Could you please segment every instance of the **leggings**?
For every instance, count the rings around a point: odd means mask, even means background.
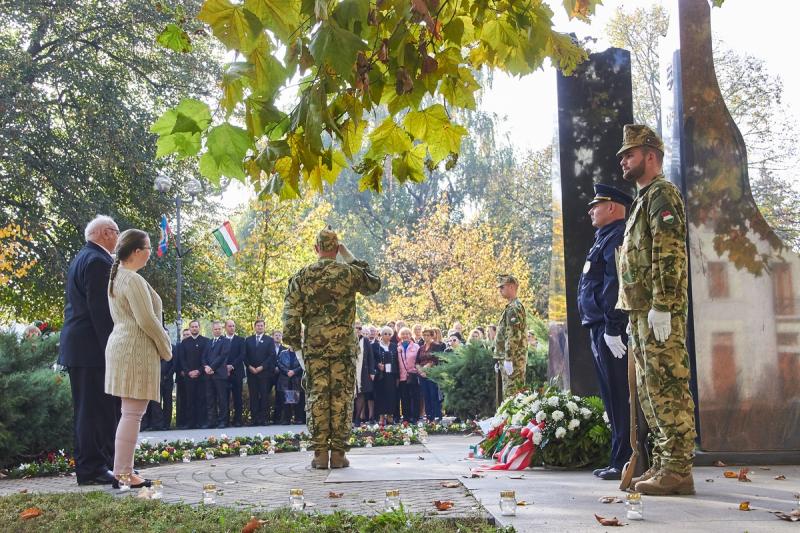
[[[122,398],[121,417],[117,427],[115,441],[114,466],[113,474],[117,477],[121,474],[129,474],[133,472],[134,456],[134,452],[138,437],[141,420],[146,410],[149,401],[129,398]]]

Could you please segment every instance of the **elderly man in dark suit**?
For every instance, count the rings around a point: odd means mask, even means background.
[[[255,426],[266,425],[268,419],[270,405],[268,392],[274,381],[274,370],[277,365],[273,339],[265,333],[265,324],[263,319],[257,319],[254,323],[254,334],[245,340],[245,350],[244,361],[247,371],[247,381],[249,393],[251,420],[251,425]]]
[[[107,292],[113,252],[119,235],[119,228],[111,217],[99,215],[84,228],[86,243],[71,263],[67,278],[64,323],[60,337],[58,362],[68,368],[74,409],[75,468],[78,485],[99,484],[111,484],[115,479],[108,469],[113,463],[115,431],[120,414],[120,400],[104,393],[105,367],[105,349],[113,324],[109,309]]]
[[[223,322],[215,321],[212,325],[213,339],[207,346],[202,359],[204,371],[207,377],[206,399],[207,403],[207,422],[210,427],[216,424],[217,428],[226,428],[229,407],[228,396],[228,380],[230,373],[228,366],[228,360],[230,353],[231,342],[223,334]]]
[[[232,400],[234,414],[233,425],[239,427],[243,425],[242,417],[243,409],[243,383],[245,376],[244,358],[245,352],[245,339],[235,333],[236,327],[234,320],[228,319],[225,324],[226,336],[230,343],[230,351],[228,359],[229,381],[229,389]],[[229,426],[230,424],[230,413],[226,419]]]

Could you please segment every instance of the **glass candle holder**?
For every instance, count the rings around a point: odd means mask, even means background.
[[[301,442],[300,440],[299,446],[300,452],[306,452],[308,449],[308,442],[304,440],[302,440]]]
[[[297,488],[290,489],[290,494],[289,499],[291,512],[292,511],[298,512],[303,510],[305,506],[304,496],[303,489]]]
[[[191,462],[191,459],[192,455],[190,451],[184,451],[183,454],[182,458],[182,462],[187,463]]]
[[[239,449],[239,453],[240,457],[247,457],[248,455],[248,446],[246,445],[241,445]]]
[[[417,427],[421,429],[422,428],[424,427],[424,422],[421,420],[420,419],[417,423]]]
[[[404,446],[408,446],[411,444],[411,440],[410,436],[406,435],[404,435],[403,440],[403,444]]]
[[[467,457],[468,459],[472,459],[475,458],[475,449],[473,445],[469,445],[468,448],[467,453]]]
[[[400,508],[401,503],[400,498],[400,493],[399,489],[391,489],[386,491],[386,496],[384,504],[384,509],[387,511],[392,511]]]
[[[122,492],[130,490],[131,481],[131,477],[130,473],[124,473],[119,475],[118,484],[119,482],[119,490]]]
[[[370,436],[369,435],[366,439],[365,447],[368,448],[369,448],[373,447],[374,438]]]
[[[423,443],[423,444],[428,442],[428,435],[427,431],[423,428],[420,428],[418,432],[418,436],[421,443]]]
[[[276,447],[274,442],[271,442],[268,449],[268,454],[270,455],[274,455],[276,452]]]
[[[214,459],[214,455],[213,451],[209,450],[205,452],[205,456],[206,460],[212,460]]]
[[[212,505],[216,503],[216,499],[217,491],[215,484],[211,483],[203,484],[203,492],[202,503],[205,505]]]
[[[161,480],[156,479],[152,481],[151,488],[151,499],[155,499],[160,500],[163,498],[163,485]]]
[[[632,492],[627,494],[626,499],[626,517],[630,520],[643,520],[643,504],[640,492]]]
[[[499,504],[501,515],[506,516],[516,516],[517,501],[515,495],[515,491],[511,490],[505,490],[500,492],[500,497]]]

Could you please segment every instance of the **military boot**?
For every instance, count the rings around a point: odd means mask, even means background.
[[[336,450],[331,451],[330,464],[331,469],[348,467],[350,463],[346,457],[344,451]]]
[[[662,469],[651,478],[635,484],[635,491],[648,495],[688,495],[695,494],[693,479],[691,472],[683,474],[666,469]]]
[[[655,476],[660,469],[660,467],[654,465],[637,477],[632,478],[630,487],[635,490],[635,485],[639,482],[648,480]]]
[[[311,467],[315,469],[328,469],[329,458],[329,454],[328,450],[324,449],[315,450],[314,454],[314,458],[311,463]]]

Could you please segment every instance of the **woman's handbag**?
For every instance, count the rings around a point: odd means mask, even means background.
[[[398,358],[406,371],[407,376],[406,383],[408,385],[415,386],[419,386],[419,377],[417,373],[413,373],[409,371],[405,363],[405,351],[403,357],[398,357]]]

